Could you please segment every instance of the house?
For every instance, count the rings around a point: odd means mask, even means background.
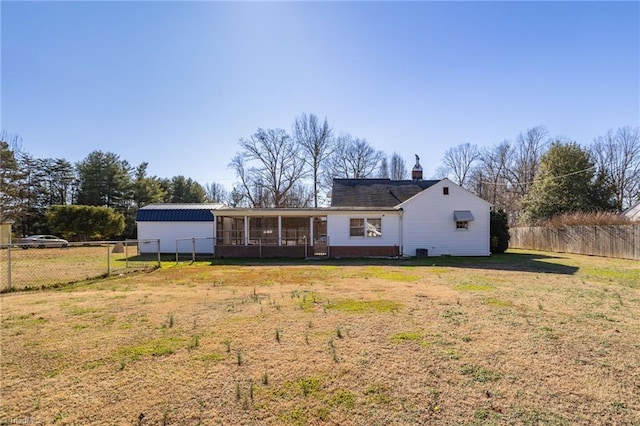
[[[640,201],[638,201],[630,207],[621,213],[622,216],[632,221],[640,221]]]
[[[158,249],[156,241],[160,240],[160,253],[191,253],[194,249],[196,253],[214,254],[214,218],[212,211],[221,208],[223,204],[150,204],[139,209],[136,216],[137,232],[137,237],[140,242],[139,249],[141,253],[157,253]]]
[[[422,180],[422,170],[417,157],[411,180],[393,181],[389,179],[334,179],[330,207],[318,208],[230,208],[218,205],[209,208],[208,215],[203,212],[209,205],[152,205],[140,209],[137,219],[139,239],[161,239],[161,252],[191,251],[180,247],[179,238],[211,238],[211,242],[197,248],[203,253],[214,253],[216,257],[362,257],[381,256],[388,257],[424,255],[433,256],[490,256],[490,204],[449,180]]]
[[[395,255],[416,256],[418,250],[431,256],[451,255],[458,256],[486,256],[490,254],[489,235],[490,204],[445,178],[441,180],[426,180],[391,181],[387,179],[335,180],[332,195],[332,207],[352,205],[351,211],[334,212],[328,216],[328,235],[330,239],[332,254],[354,255],[361,250],[373,253],[372,247],[386,247],[384,255]],[[381,235],[361,231],[364,224],[376,226]]]

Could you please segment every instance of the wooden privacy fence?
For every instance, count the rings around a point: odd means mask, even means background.
[[[572,226],[556,228],[540,227],[519,227],[510,229],[511,238],[509,244],[510,248],[530,249],[535,250],[581,254],[607,257],[631,259],[640,259],[640,225],[619,225],[615,226]]]

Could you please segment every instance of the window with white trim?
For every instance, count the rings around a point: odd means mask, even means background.
[[[366,218],[366,236],[370,238],[375,237],[381,237],[382,235],[381,222],[381,218]]]
[[[456,230],[469,230],[469,222],[474,220],[474,216],[470,210],[457,210],[453,212],[453,218],[455,222],[456,226]]]
[[[360,218],[351,218],[350,221],[350,237],[364,237],[364,230],[365,228],[364,223],[364,219]]]
[[[381,218],[350,218],[350,224],[349,233],[350,237],[355,237],[378,238],[382,236],[382,222]]]
[[[459,230],[468,230],[469,224],[469,222],[467,221],[456,221],[456,229]]]

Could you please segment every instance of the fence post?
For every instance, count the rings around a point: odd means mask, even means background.
[[[159,269],[161,266],[160,246],[160,239],[157,239],[157,265]]]
[[[179,263],[178,250],[178,239],[176,239],[176,243],[175,244],[176,248],[175,249],[176,259],[175,261],[177,265]]]
[[[194,263],[196,259],[195,258],[195,238],[192,238],[192,263]]]
[[[125,267],[127,270],[129,266],[128,257],[128,248],[127,241],[126,239],[124,243],[125,255]]]
[[[110,249],[108,241],[106,244],[107,252],[107,275],[108,277],[111,273],[110,262]]]
[[[12,284],[11,267],[12,269],[11,252],[11,231],[9,234],[9,243],[7,255],[8,264],[7,271],[8,286],[7,291],[11,291]]]

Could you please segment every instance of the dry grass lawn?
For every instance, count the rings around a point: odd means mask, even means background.
[[[141,261],[142,256],[137,256],[137,247],[127,246],[127,253],[113,253],[114,244],[93,243],[86,245],[79,243],[72,243],[68,248],[32,248],[25,250],[15,248],[11,250],[11,278],[13,290],[38,289],[43,289],[107,275],[107,270],[114,274],[147,268],[151,269],[157,265],[153,255],[143,256],[146,261]],[[0,250],[0,292],[8,291],[7,275],[8,255],[8,250]]]
[[[150,273],[112,278],[45,291],[2,294],[0,423],[140,425],[388,425],[433,424],[445,425],[528,424],[640,425],[640,265],[636,262],[560,254],[518,251],[485,259],[441,258],[406,261],[260,262],[247,266],[228,262],[170,265]]]

